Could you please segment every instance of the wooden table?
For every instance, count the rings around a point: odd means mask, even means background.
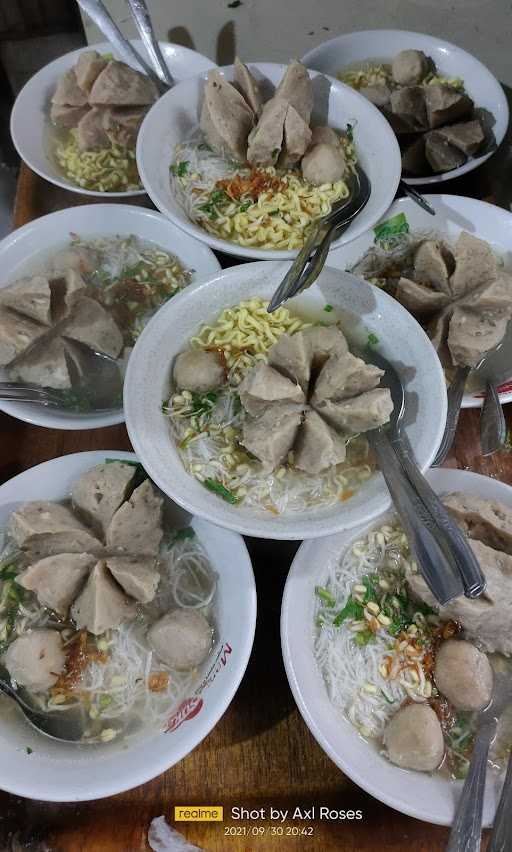
[[[20,848],[56,852],[130,852],[147,849],[146,836],[151,819],[164,813],[172,823],[174,804],[223,805],[227,819],[222,823],[179,823],[188,840],[212,852],[252,852],[256,850],[334,850],[440,852],[445,848],[448,830],[411,819],[379,803],[346,778],[317,745],[298,713],[287,682],[281,656],[279,626],[281,596],[289,565],[298,544],[248,539],[258,591],[258,618],[255,642],[248,669],[230,708],[206,740],[178,765],[146,785],[108,799],[82,804],[50,804],[24,800],[0,793],[0,851]],[[124,425],[86,432],[67,432],[34,427],[0,414],[0,476],[2,482],[36,464],[69,453],[94,449],[113,450],[131,449]],[[312,805],[364,812],[361,822],[304,821],[314,827],[313,837],[224,836],[225,825],[264,826],[263,820],[231,821],[231,807],[309,809]],[[447,466],[475,470],[512,484],[512,453],[503,452],[484,460],[479,452],[478,411],[462,411],[457,440]],[[41,214],[91,200],[53,187],[22,166],[14,222],[17,227]],[[450,190],[485,197],[494,189],[482,168],[470,191],[464,185]],[[27,846],[12,846],[13,838],[26,842]],[[286,821],[285,828],[302,824]],[[509,425],[512,417],[512,406],[508,406]]]

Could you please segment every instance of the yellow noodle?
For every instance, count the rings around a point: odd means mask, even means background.
[[[65,141],[57,143],[55,150],[56,160],[63,170],[65,176],[82,188],[99,191],[110,192],[134,190],[143,188],[137,171],[134,147],[129,148],[111,143],[110,148],[97,151],[80,151],[78,147],[76,129],[69,132]]]

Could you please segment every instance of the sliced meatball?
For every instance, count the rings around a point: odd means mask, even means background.
[[[55,630],[47,629],[36,629],[16,639],[11,643],[2,660],[12,679],[16,684],[36,693],[44,692],[56,684],[59,676],[64,670],[66,658],[64,651],[60,633]]]
[[[106,134],[111,142],[117,145],[127,147],[135,145],[138,133],[143,120],[148,111],[148,107],[113,107],[104,109],[102,117],[102,124]]]
[[[73,270],[81,274],[85,274],[91,272],[96,268],[98,260],[95,252],[80,246],[64,249],[56,253],[52,258],[52,272],[64,273],[69,270]]]
[[[429,172],[430,168],[425,155],[425,138],[421,136],[410,144],[405,147],[402,153],[402,167],[404,172],[416,176],[424,175]]]
[[[234,68],[234,76],[235,82],[245,99],[248,105],[252,110],[257,118],[261,113],[263,104],[257,81],[244,63],[237,57],[235,57]]]
[[[479,711],[488,705],[491,699],[494,680],[493,671],[487,656],[468,641],[452,639],[443,642],[437,653],[434,672],[434,679],[439,692],[447,698],[457,709],[467,711]]]
[[[390,106],[391,90],[386,84],[376,84],[368,86],[359,89],[359,93],[372,103],[375,106],[380,109],[383,109]]]
[[[5,366],[21,355],[43,335],[48,332],[48,328],[43,325],[6,308],[0,306],[0,366]]]
[[[241,162],[245,162],[247,151],[247,138],[254,124],[254,114],[243,97],[234,86],[224,79],[218,70],[212,69],[208,74],[208,78],[204,88],[204,96],[200,119],[200,126],[207,141],[214,151],[222,155],[229,155]]]
[[[415,281],[401,277],[398,282],[395,292],[395,298],[403,305],[415,315],[422,316],[427,316],[432,314],[446,306],[449,302],[450,298],[447,294],[433,290],[420,284]]]
[[[149,642],[162,662],[171,668],[181,671],[193,669],[201,665],[208,656],[211,650],[213,642],[213,630],[206,618],[200,613],[194,610],[177,609],[159,619],[148,631],[148,638]]]
[[[442,243],[436,240],[423,240],[415,251],[413,263],[414,265],[414,276],[416,281],[429,285],[435,290],[447,294],[451,294],[451,289],[448,278],[454,267],[454,259],[452,255],[448,253]]]
[[[66,619],[70,607],[78,594],[85,580],[96,561],[95,557],[89,554],[79,553],[64,553],[46,557],[33,563],[16,577],[16,582],[26,589],[34,591],[40,604],[52,610],[62,617]]]
[[[275,96],[284,100],[291,104],[303,119],[305,123],[309,125],[313,106],[313,90],[312,83],[306,68],[302,63],[296,60],[292,60],[288,66],[286,71],[275,92]]]
[[[275,403],[263,412],[259,417],[246,419],[243,425],[242,445],[261,461],[266,471],[271,471],[278,467],[285,458],[292,447],[301,421],[301,414],[296,405],[285,403]]]
[[[455,365],[476,367],[484,354],[497,346],[504,337],[510,316],[495,316],[490,313],[483,313],[477,310],[456,305],[450,323],[448,337],[448,345],[453,362]]]
[[[49,340],[44,340],[37,344],[24,355],[17,359],[15,363],[7,368],[9,379],[13,381],[19,381],[30,384],[34,384],[58,390],[65,390],[71,388],[72,384],[65,343],[59,336]]]
[[[283,144],[284,126],[288,108],[287,102],[275,96],[265,104],[257,125],[249,134],[248,140],[247,159],[251,165],[264,167],[274,165],[277,161]]]
[[[155,561],[138,556],[111,556],[106,559],[108,569],[118,583],[129,596],[142,603],[148,603],[154,599],[160,579],[160,575],[155,566]]]
[[[63,73],[57,82],[57,86],[52,98],[52,103],[61,106],[65,105],[79,107],[84,107],[87,103],[87,96],[79,86],[77,80],[74,69],[70,69]]]
[[[137,488],[133,492],[131,496],[115,513],[107,530],[106,540],[107,546],[134,554],[146,554],[157,555],[163,535],[162,516],[163,498],[151,481],[147,479]]]
[[[485,136],[481,123],[477,119],[467,122],[455,124],[448,127],[440,127],[437,132],[441,136],[447,140],[449,144],[458,149],[468,157],[476,154],[484,142]]]
[[[446,138],[436,132],[429,132],[425,137],[425,156],[433,172],[438,173],[443,173],[459,167],[465,163],[467,158],[459,149],[450,144]]]
[[[131,464],[116,461],[97,465],[80,476],[74,483],[71,494],[72,501],[76,511],[85,521],[96,529],[100,535],[104,537],[113,516],[125,500],[135,474],[135,467]]]
[[[96,108],[91,108],[78,123],[77,130],[77,139],[79,150],[81,151],[106,149],[110,147],[110,140],[103,126],[103,110]]]
[[[438,768],[444,758],[444,740],[441,725],[434,710],[426,703],[402,706],[387,724],[384,734],[384,741],[390,761],[402,768],[430,772]]]
[[[316,409],[327,421],[336,428],[346,432],[355,434],[377,428],[388,422],[393,408],[393,404],[389,389],[381,388],[376,388],[359,395],[339,402],[323,400],[315,404]]]
[[[173,377],[177,388],[203,393],[219,387],[225,384],[226,378],[225,367],[217,351],[188,350],[176,356],[173,372]]]
[[[53,323],[57,323],[61,321],[69,315],[72,308],[83,294],[84,295],[86,284],[81,274],[73,269],[68,269],[62,274],[50,278],[49,283],[51,294],[51,315]],[[49,273],[53,275],[56,273]]]
[[[299,384],[303,391],[307,391],[310,377],[311,361],[311,354],[307,339],[303,334],[298,333],[293,335],[283,334],[268,352],[268,364],[295,383]]]
[[[0,289],[0,305],[16,310],[20,314],[47,325],[51,325],[51,292],[49,278],[45,275],[37,275],[19,279],[11,284]]]
[[[334,183],[342,179],[346,170],[346,163],[344,154],[341,147],[323,143],[319,143],[310,148],[302,160],[302,173],[305,180],[317,186],[330,183]]]
[[[75,65],[74,69],[78,85],[88,96],[95,81],[99,75],[107,67],[108,60],[104,58],[95,50],[85,52],[80,55]]]
[[[319,370],[332,354],[342,354],[348,352],[348,344],[344,335],[336,326],[325,327],[319,326],[315,326],[298,333],[303,336],[303,338],[307,345],[310,353],[311,365],[311,370]]]
[[[419,131],[427,128],[427,116],[425,102],[424,89],[419,86],[411,86],[395,90],[391,93],[390,99],[392,112],[404,121],[408,126],[411,131]]]
[[[63,336],[80,342],[99,352],[107,355],[113,358],[118,357],[123,347],[123,337],[117,325],[108,312],[95,300],[83,297],[74,306],[61,332]]]
[[[406,49],[397,54],[393,59],[391,68],[393,80],[397,83],[404,86],[415,85],[423,81],[432,66],[431,60],[421,51],[413,49]]]
[[[322,471],[345,460],[346,454],[346,441],[339,435],[312,409],[306,413],[304,422],[299,433],[294,451],[294,461],[295,467],[313,475]]]
[[[156,88],[152,81],[144,74],[117,60],[111,60],[96,78],[93,84],[88,98],[91,105],[127,106],[141,106],[153,104],[157,97]]]
[[[134,618],[137,612],[135,603],[123,593],[119,585],[114,581],[107,568],[104,560],[99,560],[93,568],[83,590],[71,608],[71,616],[78,630],[84,629],[95,635],[100,635],[107,630],[116,628],[126,621]]]
[[[470,114],[474,105],[472,100],[468,96],[445,84],[438,85],[429,85],[424,88],[426,105],[427,111],[428,123],[431,128],[436,128],[453,122]]]
[[[322,368],[317,378],[311,401],[313,405],[325,399],[346,399],[374,388],[379,384],[383,371],[373,365],[365,363],[362,359],[355,357],[349,352],[342,355],[332,355]]]
[[[451,292],[458,297],[473,292],[477,287],[494,281],[498,272],[498,266],[496,258],[489,243],[476,237],[468,232],[462,231],[458,238],[454,248],[455,269],[450,280]]]
[[[507,505],[498,501],[484,499],[474,494],[461,492],[454,492],[443,497],[443,502],[457,522],[464,530],[470,538],[480,541],[489,546],[512,556],[512,509]]]
[[[96,552],[101,546],[99,541],[75,516],[67,506],[47,501],[34,501],[22,505],[11,513],[8,524],[8,533],[21,550],[28,551],[33,557],[41,557],[59,553],[71,553]]]
[[[300,386],[281,374],[268,364],[263,363],[255,366],[245,377],[239,387],[240,400],[245,410],[254,415],[261,413],[269,404],[278,401],[304,403],[304,393]]]
[[[50,118],[53,124],[59,127],[67,129],[75,128],[83,117],[91,110],[88,104],[81,106],[74,106],[63,104],[63,105],[52,103],[50,110]]]
[[[286,114],[284,125],[284,147],[279,160],[278,165],[284,168],[288,168],[298,163],[305,153],[311,143],[312,135],[311,131],[309,127],[292,105],[289,105]]]

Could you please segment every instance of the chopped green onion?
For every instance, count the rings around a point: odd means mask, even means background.
[[[336,603],[335,597],[325,588],[320,586],[315,586],[315,594],[324,602],[326,606],[330,607],[334,607]]]
[[[358,646],[363,647],[367,645],[371,642],[375,640],[375,635],[369,630],[366,630],[355,633],[354,640]]]
[[[187,174],[189,165],[189,161],[182,161],[182,162],[170,165],[170,170],[173,175],[179,177],[183,177]]]
[[[374,231],[375,237],[374,242],[381,245],[385,249],[389,243],[390,239],[399,235],[409,233],[409,226],[405,214],[402,212],[389,219],[386,220],[375,226]]]
[[[328,313],[333,311],[333,309],[332,305],[328,304],[326,304],[323,310]]]
[[[373,345],[377,345],[379,342],[379,337],[372,332],[368,334],[368,345],[372,346]]]
[[[174,541],[190,539],[194,538],[195,534],[194,530],[190,527],[186,527],[177,531],[174,537]]]
[[[252,203],[251,201],[247,201],[240,205],[239,212],[242,213],[246,212],[250,207]]]
[[[215,493],[227,502],[231,504],[235,504],[239,501],[235,494],[228,489],[220,482],[216,480],[212,479],[205,479],[203,485],[209,490]]]
[[[350,618],[357,620],[362,619],[364,612],[364,608],[360,603],[350,598],[343,608],[335,617],[333,621],[333,626],[338,627],[347,619]]]
[[[381,688],[381,692],[383,696],[387,703],[391,704],[394,703],[394,699],[389,698],[385,691]]]
[[[346,135],[349,141],[352,142],[353,140],[353,125],[349,123],[347,123],[346,128]]]

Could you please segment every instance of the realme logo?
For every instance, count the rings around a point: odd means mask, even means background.
[[[174,806],[174,817],[175,821],[206,822],[219,821],[223,821],[223,806]]]

